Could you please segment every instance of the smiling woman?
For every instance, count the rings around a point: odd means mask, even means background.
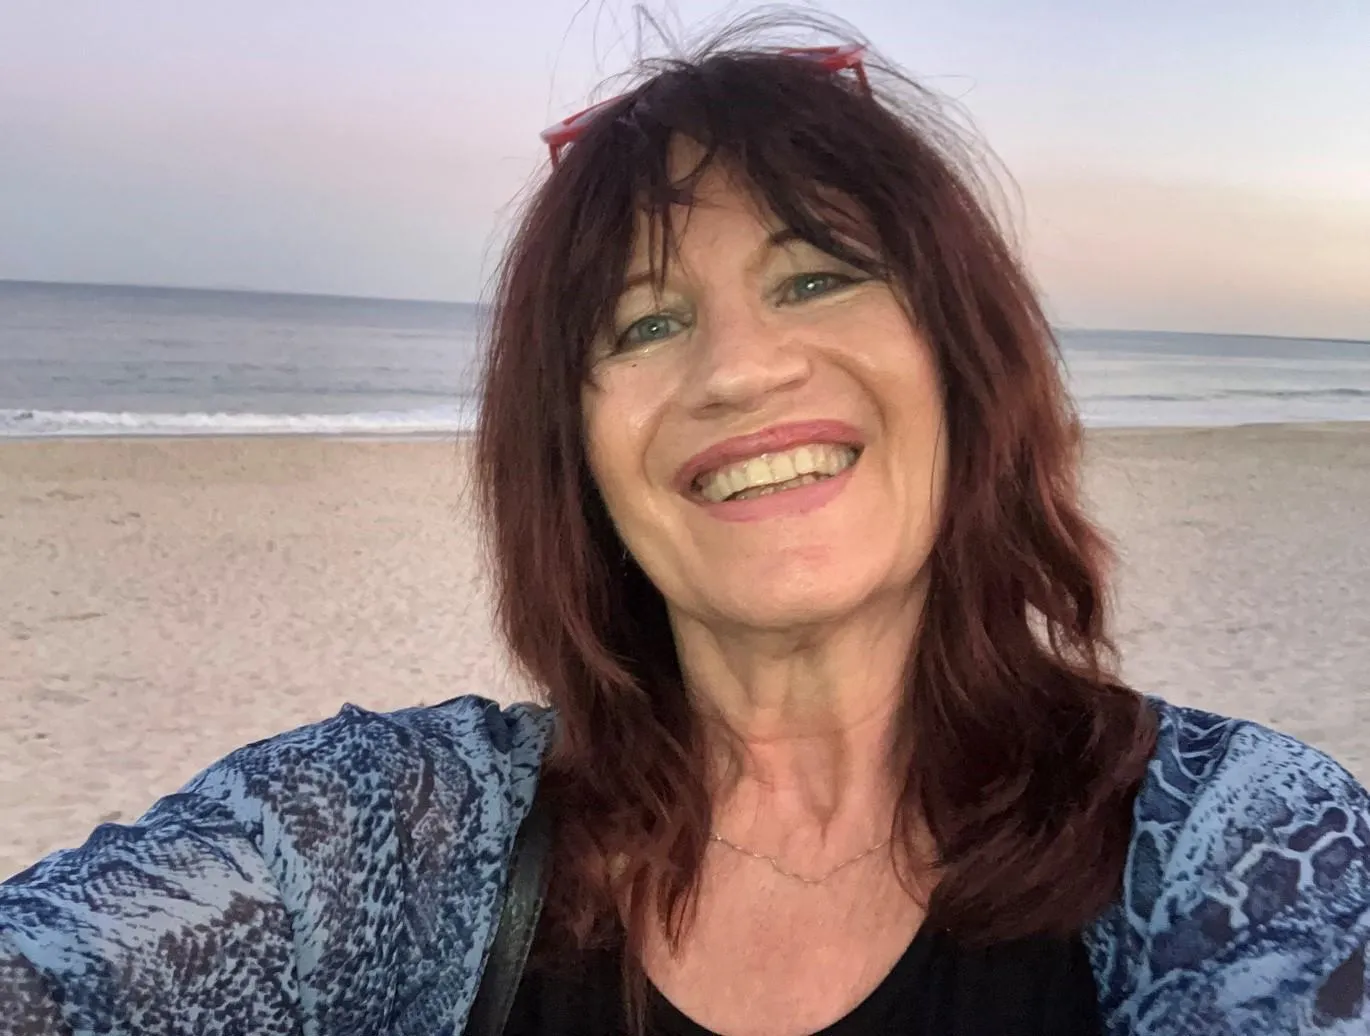
[[[637,89],[549,132],[558,166],[532,204],[505,264],[478,448],[507,639],[556,709],[558,739],[544,763],[539,794],[559,820],[537,954],[514,1007],[517,1032],[614,1032],[623,1022],[615,975],[624,973],[628,1018],[669,1032],[1276,1032],[1313,1024],[1316,991],[1339,988],[1370,922],[1363,792],[1336,765],[1267,732],[1144,699],[1116,678],[1106,626],[1105,546],[1076,500],[1078,424],[1061,382],[1055,343],[1030,285],[980,198],[972,164],[931,97],[850,44],[816,52],[726,50],[656,69]],[[1296,814],[1344,835],[1356,891],[1324,900],[1285,888],[1273,924],[1186,927],[1219,906],[1242,858],[1218,852],[1180,866],[1173,847],[1241,824],[1283,858],[1278,818]],[[1244,951],[1274,962],[1278,988],[1303,991],[1276,1004],[1269,984],[1247,980]],[[1319,774],[1291,797],[1276,788],[1295,773]],[[1195,940],[1191,964],[1168,955],[1173,940]],[[1229,960],[1227,972],[1197,967],[1203,955]],[[1320,948],[1316,960],[1293,948],[1306,935]]]
[[[1030,287],[946,145],[952,136],[923,95],[907,110],[875,101],[865,77],[794,52],[725,51],[662,71],[634,92],[594,111],[531,209],[506,263],[478,443],[507,637],[557,709],[558,739],[544,765],[540,792],[559,824],[535,967],[514,1005],[517,1031],[588,1032],[620,1025],[602,984],[557,978],[561,966],[599,950],[619,962],[635,1024],[722,1032],[921,1031],[928,1025],[998,1032],[1010,1012],[1041,1032],[1097,1031],[1097,1007],[1079,936],[1117,895],[1129,846],[1130,811],[1156,740],[1156,714],[1104,668],[1102,543],[1074,500],[1076,428],[1055,365],[1054,345]],[[983,998],[939,983],[907,989],[859,1027],[850,1018],[889,984],[921,986],[936,967],[952,967],[1001,995]],[[926,949],[938,932],[966,947],[1013,946],[1034,962],[1021,990],[1011,962],[987,968],[947,945]],[[571,1025],[557,1006],[565,996],[611,1005]]]
[[[503,634],[552,707],[500,709],[474,696],[384,716],[357,711],[240,750],[128,827],[107,826],[0,887],[1,1033],[119,1032],[659,1034],[1138,1034],[1364,1033],[1370,908],[1370,802],[1330,758],[1266,729],[1145,698],[1118,680],[1107,625],[1106,548],[1076,497],[1078,430],[1043,313],[934,100],[850,41],[816,52],[719,44],[692,59],[648,67],[635,90],[549,131],[555,167],[532,198],[503,268],[475,453]]]

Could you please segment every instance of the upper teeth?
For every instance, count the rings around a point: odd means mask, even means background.
[[[854,447],[832,444],[810,444],[786,451],[764,454],[708,472],[696,481],[702,496],[711,502],[719,502],[746,490],[776,485],[807,476],[828,477],[839,473],[854,463],[858,453]]]

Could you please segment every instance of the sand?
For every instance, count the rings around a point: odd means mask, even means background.
[[[384,710],[474,692],[507,700],[526,694],[491,633],[477,540],[467,505],[460,442],[262,438],[4,442],[0,452],[0,877],[56,848],[79,843],[98,821],[131,819],[237,745],[331,715],[346,701]],[[1120,547],[1118,628],[1127,678],[1147,692],[1276,725],[1334,754],[1364,781],[1370,772],[1370,425],[1091,432],[1087,496]]]

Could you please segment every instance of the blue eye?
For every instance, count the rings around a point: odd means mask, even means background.
[[[825,294],[840,287],[854,283],[854,279],[845,275],[831,272],[814,272],[798,275],[787,282],[785,295],[787,301],[802,301]]]
[[[640,346],[664,340],[683,328],[683,324],[678,319],[667,314],[653,314],[642,318],[632,324],[620,335],[618,343],[620,347]]]

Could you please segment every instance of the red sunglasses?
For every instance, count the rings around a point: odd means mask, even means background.
[[[864,46],[860,44],[807,48],[789,48],[781,50],[780,54],[813,61],[834,75],[848,69],[853,70],[863,92],[869,97],[871,93],[863,62]],[[596,104],[573,115],[542,131],[540,137],[548,145],[553,167],[557,166],[561,150],[578,139],[598,114],[621,99],[621,95]]]

